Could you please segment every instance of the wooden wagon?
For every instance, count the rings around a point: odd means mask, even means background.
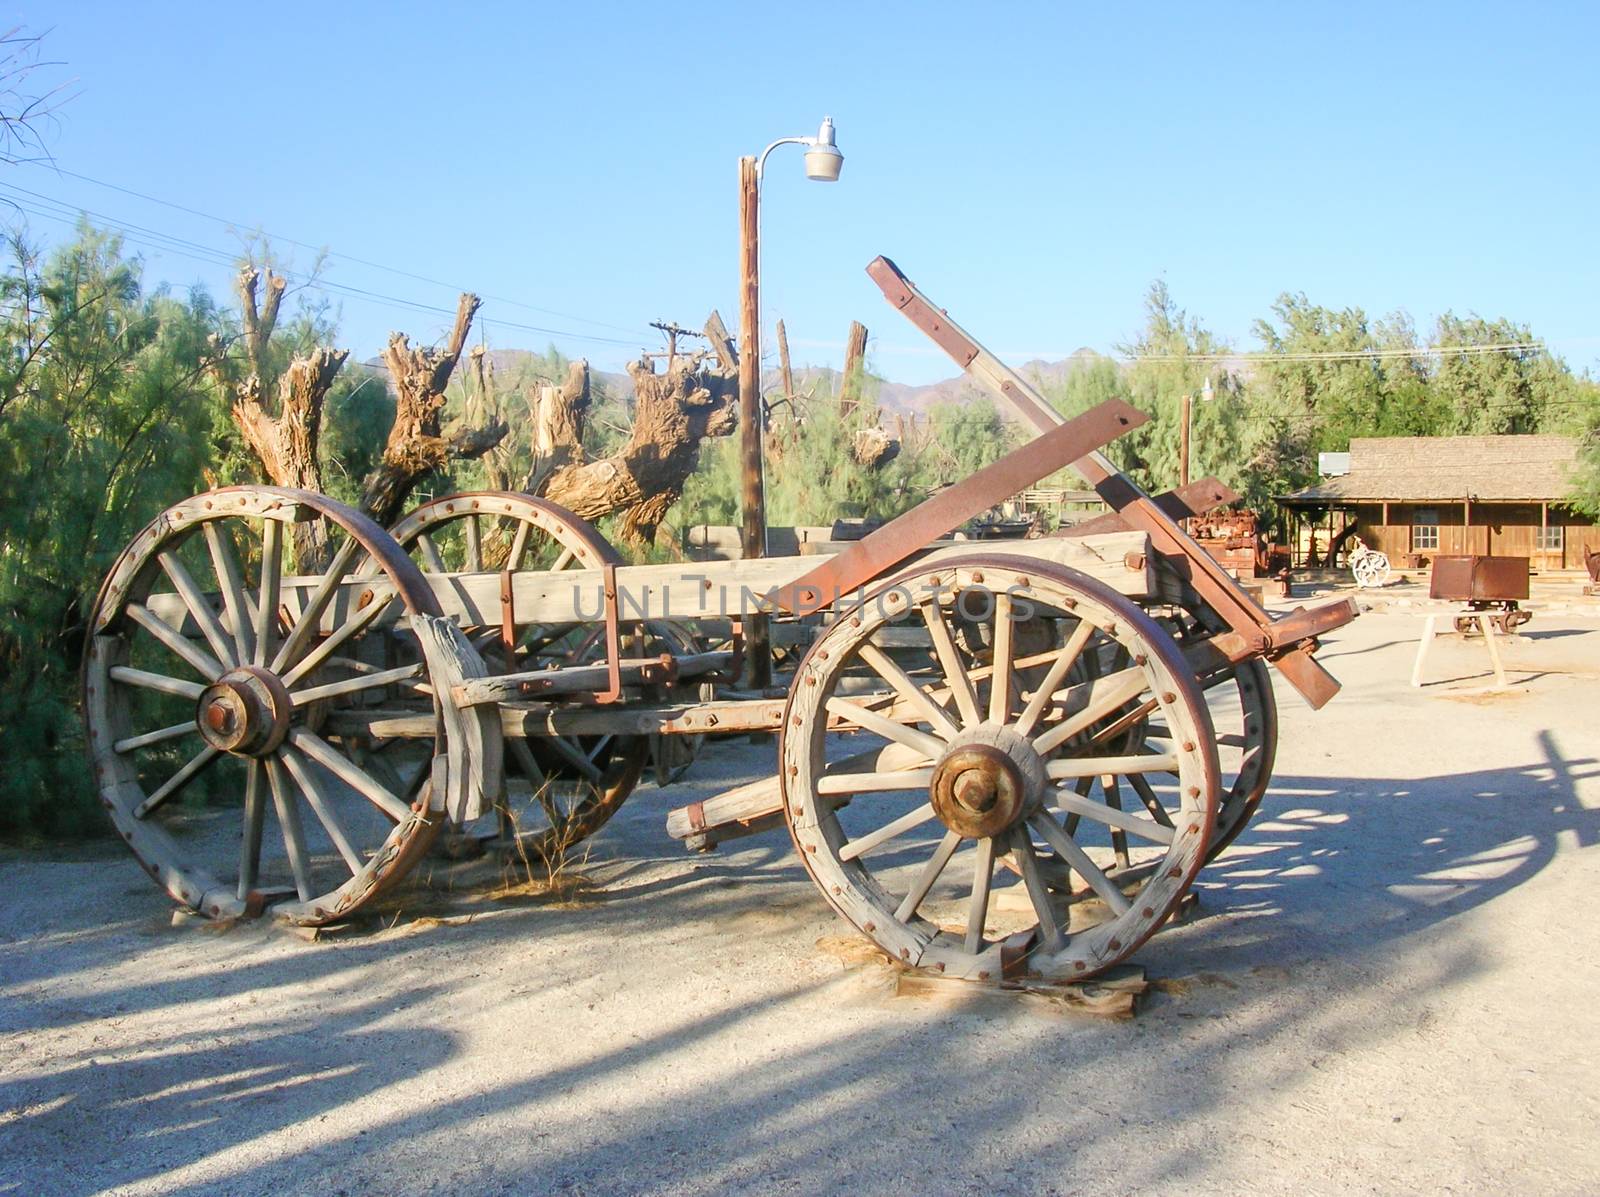
[[[783,823],[826,902],[898,961],[955,977],[1085,979],[1126,957],[1166,921],[1202,867],[1238,834],[1268,787],[1277,736],[1270,663],[1316,707],[1338,689],[1312,656],[1317,636],[1355,616],[1347,601],[1272,619],[1184,534],[1179,521],[1232,497],[1213,481],[1152,499],[1111,466],[1099,448],[1148,417],[1114,400],[1068,422],[880,257],[868,269],[892,303],[1039,431],[1037,439],[834,555],[694,565],[625,565],[592,526],[526,494],[472,493],[431,501],[389,531],[320,494],[236,486],[200,495],[162,512],[123,552],[99,594],[86,653],[84,705],[97,788],[118,829],[145,868],[180,904],[214,918],[267,914],[309,925],[344,919],[407,874],[445,826],[487,828],[517,850],[555,860],[604,824],[640,781],[655,748],[680,736],[775,731],[776,776],[670,812],[668,830],[697,847]],[[1112,510],[1066,535],[997,545],[940,542],[965,520],[1072,463]],[[744,621],[757,614],[800,624],[809,646],[773,689],[751,694],[736,687]],[[294,567],[286,550],[308,520],[326,529],[323,564]],[[720,645],[684,629],[723,620],[730,638]]]

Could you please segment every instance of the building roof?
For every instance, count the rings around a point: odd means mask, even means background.
[[[1386,501],[1536,501],[1563,502],[1570,497],[1569,475],[1576,462],[1578,443],[1574,438],[1546,435],[1351,438],[1349,471],[1282,498],[1293,505]]]

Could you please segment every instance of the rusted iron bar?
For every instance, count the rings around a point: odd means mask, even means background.
[[[734,653],[723,651],[675,655],[668,653],[646,658],[625,658],[614,664],[610,661],[600,664],[538,670],[472,679],[453,688],[452,695],[458,706],[470,706],[557,694],[600,693],[610,686],[614,678],[624,687],[652,684],[671,684],[678,681],[727,671],[734,658]]]
[[[1148,532],[1155,550],[1246,643],[1251,653],[1269,658],[1314,708],[1320,708],[1338,692],[1338,682],[1311,657],[1311,644],[1294,638],[1290,626],[1275,633],[1273,620],[1238,585],[1217,562],[1191,541],[1177,523],[1097,449],[1071,464],[1131,527]],[[1063,419],[1033,386],[987,350],[916,289],[892,261],[880,256],[866,268],[891,304],[949,354],[970,376],[1006,400],[1022,418],[1044,433],[1057,427]],[[1355,604],[1345,600],[1330,606],[1328,618],[1337,627],[1355,617]]]

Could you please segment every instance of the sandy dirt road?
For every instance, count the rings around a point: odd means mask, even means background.
[[[0,1194],[645,1193],[1596,1192],[1600,1183],[1600,932],[1600,619],[1543,615],[1506,649],[1514,690],[1475,696],[1488,668],[1482,649],[1448,637],[1434,650],[1424,691],[1408,686],[1418,617],[1368,614],[1330,640],[1324,658],[1348,688],[1320,715],[1280,689],[1283,732],[1275,785],[1258,820],[1199,883],[1200,917],[1149,942],[1137,957],[1164,986],[1135,1021],[1111,1024],[1010,995],[904,999],[818,899],[781,831],[689,858],[660,829],[669,796],[645,785],[596,843],[585,873],[595,888],[572,901],[414,893],[400,902],[393,927],[310,943],[268,926],[175,930],[167,901],[114,844],[0,859]],[[770,770],[771,747],[714,744],[674,805]]]

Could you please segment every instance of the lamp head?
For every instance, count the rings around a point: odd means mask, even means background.
[[[805,154],[805,169],[807,177],[812,180],[832,182],[838,180],[842,168],[843,154],[836,148],[834,127],[831,117],[825,117],[817,136],[811,143]]]

